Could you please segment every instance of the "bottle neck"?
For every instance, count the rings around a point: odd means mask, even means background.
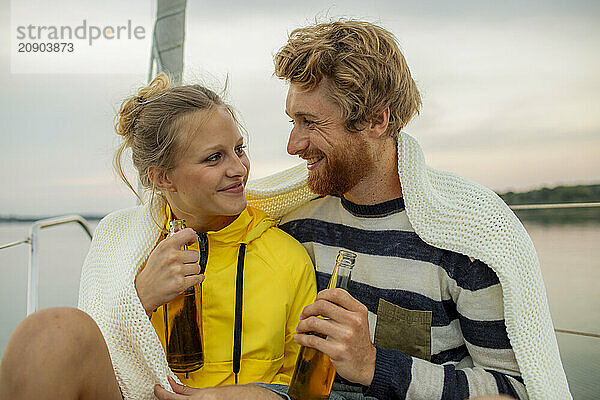
[[[186,228],[186,225],[185,220],[179,219],[174,219],[169,221],[168,228],[169,232],[169,236],[177,232]]]
[[[356,254],[342,250],[340,250],[336,262],[328,287],[329,288],[341,288],[347,290],[348,288],[348,284],[351,279],[352,268],[353,269],[356,257]]]

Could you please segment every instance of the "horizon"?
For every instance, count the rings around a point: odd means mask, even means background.
[[[0,214],[0,221],[6,220],[18,222],[20,221],[27,222],[38,220],[44,218],[52,218],[61,216],[61,214],[30,215],[7,214]],[[508,194],[522,194],[540,191],[546,189],[552,190],[563,188],[569,188],[593,186],[600,186],[600,182],[581,185],[560,185],[552,187],[540,187],[529,190],[513,192],[514,191],[496,192],[500,197]],[[109,213],[94,214],[96,213],[79,213],[75,212],[75,213],[87,219],[96,220],[101,219]],[[506,204],[510,206],[524,204],[526,203],[513,204],[507,202]],[[538,203],[542,205],[546,203]]]

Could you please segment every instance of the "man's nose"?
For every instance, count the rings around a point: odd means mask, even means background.
[[[304,130],[300,129],[295,125],[292,129],[288,140],[287,149],[288,154],[293,155],[297,155],[301,153],[308,148],[309,142],[308,136]]]

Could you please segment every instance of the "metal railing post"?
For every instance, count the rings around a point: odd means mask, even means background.
[[[79,224],[86,232],[90,239],[92,239],[92,234],[85,219],[78,215],[68,215],[63,217],[51,218],[38,221],[31,225],[29,238],[30,242],[30,252],[28,268],[27,301],[27,315],[31,314],[37,310],[38,306],[39,272],[38,261],[38,235],[40,230],[49,227],[74,222]]]
[[[28,267],[27,290],[27,303],[26,314],[29,315],[36,311],[38,306],[39,271],[38,269],[37,254],[37,237],[39,230],[38,226],[35,230],[32,225],[30,236],[30,250]]]

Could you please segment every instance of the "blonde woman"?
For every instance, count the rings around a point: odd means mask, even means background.
[[[198,85],[170,86],[166,75],[161,75],[136,95],[124,101],[119,112],[116,131],[124,140],[115,157],[116,170],[129,186],[121,167],[121,153],[129,148],[141,182],[151,194],[151,199],[140,206],[111,213],[98,224],[82,273],[79,308],[90,315],[101,331],[108,351],[97,343],[88,343],[88,354],[72,355],[50,351],[44,355],[48,361],[34,372],[11,348],[23,347],[19,342],[8,344],[8,361],[3,363],[2,383],[30,378],[32,382],[44,378],[44,384],[21,387],[22,397],[6,391],[8,398],[57,398],[56,386],[66,382],[48,377],[55,373],[68,379],[82,374],[88,389],[62,393],[60,398],[95,398],[99,398],[152,399],[155,384],[168,388],[178,379],[187,386],[202,387],[250,383],[289,384],[299,347],[293,339],[302,308],[314,301],[316,289],[313,265],[303,246],[277,227],[275,221],[259,210],[247,205],[245,191],[250,165],[243,136],[232,109],[210,90]],[[175,375],[169,368],[165,357],[164,306],[178,297],[188,288],[201,283],[204,366],[195,372]],[[56,309],[41,312],[20,324],[13,337],[30,336],[29,345],[41,336],[31,334],[41,326],[46,330],[60,329],[81,353],[80,341],[98,341],[97,329],[86,316],[75,310]],[[167,238],[165,234],[168,220],[185,219],[188,228]],[[93,355],[96,368],[85,369],[85,357]],[[41,338],[42,343],[52,350],[51,339]],[[59,364],[62,371],[52,371]],[[18,377],[9,371],[20,371]]]

